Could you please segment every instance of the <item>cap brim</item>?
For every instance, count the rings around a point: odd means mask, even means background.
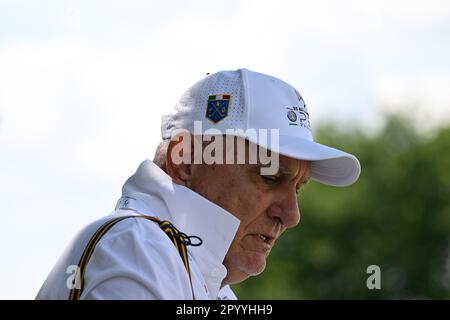
[[[290,136],[285,136],[279,135],[279,148],[272,148],[269,141],[255,141],[255,137],[249,136],[243,137],[256,144],[262,147],[278,153],[282,155],[296,159],[311,161],[311,179],[327,185],[338,186],[348,186],[356,182],[359,177],[361,170],[359,161],[354,155],[308,140]]]

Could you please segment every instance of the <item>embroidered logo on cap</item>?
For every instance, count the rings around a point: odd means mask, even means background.
[[[303,102],[303,98],[302,97],[298,91],[294,89],[296,95],[299,101]]]
[[[298,125],[295,123],[297,119],[297,115],[296,114],[292,109],[288,108],[287,115],[287,116],[290,121],[290,125]]]
[[[306,128],[311,131],[309,116],[306,106],[302,97],[298,91],[294,90],[299,102],[298,106],[287,107],[287,117],[289,121],[289,125],[297,126],[298,125],[302,127]]]
[[[229,103],[232,95],[226,94],[221,94],[219,95],[209,95],[206,112],[206,118],[210,119],[215,124],[227,117],[229,108]]]

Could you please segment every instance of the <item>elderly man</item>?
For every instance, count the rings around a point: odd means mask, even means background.
[[[309,179],[336,186],[346,186],[356,181],[360,172],[359,162],[353,155],[319,144],[313,141],[307,108],[300,93],[287,83],[271,76],[242,69],[235,71],[223,71],[205,77],[189,89],[181,98],[171,113],[164,115],[162,123],[162,140],[156,152],[154,161],[145,160],[123,186],[122,194],[113,213],[92,223],[81,231],[56,264],[38,294],[37,299],[237,299],[228,285],[243,281],[250,276],[260,274],[265,268],[267,256],[277,240],[286,229],[296,226],[300,219],[297,195],[300,189]]]

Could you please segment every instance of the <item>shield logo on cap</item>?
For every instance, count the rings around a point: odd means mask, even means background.
[[[215,124],[227,117],[229,108],[229,103],[232,95],[226,94],[222,94],[220,95],[209,95],[208,100],[206,112],[206,117]]]

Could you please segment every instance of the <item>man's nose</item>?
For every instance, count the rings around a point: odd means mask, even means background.
[[[300,218],[300,213],[298,205],[298,201],[296,192],[294,192],[286,194],[286,192],[283,196],[279,197],[277,202],[272,205],[269,210],[269,216],[274,219],[281,223],[284,227],[289,228],[294,227],[299,224]]]

